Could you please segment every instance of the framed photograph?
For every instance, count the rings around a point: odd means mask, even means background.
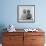
[[[17,5],[17,21],[20,22],[28,23],[28,22],[32,23],[35,22],[35,5]]]

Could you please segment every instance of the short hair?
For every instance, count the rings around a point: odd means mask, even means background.
[[[27,12],[30,12],[30,10],[27,10]]]

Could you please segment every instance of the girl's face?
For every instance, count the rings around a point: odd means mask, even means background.
[[[24,15],[26,12],[25,8],[23,11]]]

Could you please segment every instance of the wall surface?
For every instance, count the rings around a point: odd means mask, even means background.
[[[10,24],[12,24],[17,28],[23,29],[26,28],[35,28],[39,27],[43,29],[44,29],[45,33],[46,31],[46,0],[0,0],[0,32],[2,28],[6,27]],[[17,20],[17,5],[35,5],[35,23],[18,23]]]

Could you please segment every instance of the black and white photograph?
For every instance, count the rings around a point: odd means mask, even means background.
[[[35,5],[18,5],[17,8],[17,21],[20,22],[24,22],[28,23],[28,22],[32,23],[35,22]]]

